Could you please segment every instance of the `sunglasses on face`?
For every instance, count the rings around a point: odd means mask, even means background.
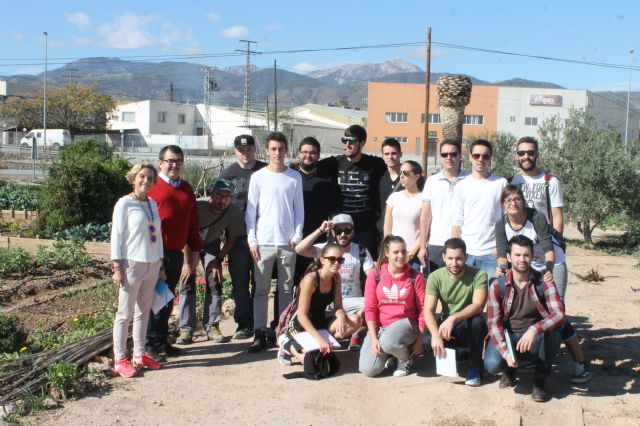
[[[351,234],[351,233],[353,230],[354,229],[350,227],[346,227],[344,228],[334,228],[334,231],[336,235],[347,234],[345,235]]]
[[[415,174],[415,172],[408,170],[402,170],[401,169],[400,174],[405,177],[409,177]]]
[[[491,159],[491,155],[490,154],[486,154],[473,153],[471,156],[473,160],[478,160],[481,158],[486,161],[488,161]]]
[[[356,138],[352,137],[342,137],[341,140],[343,144],[348,144],[353,145],[359,142],[358,141]]]
[[[519,150],[518,149],[517,154],[519,157],[523,157],[526,155],[530,156],[528,157],[533,157],[537,155],[537,151],[535,150]]]
[[[458,157],[458,152],[441,152],[440,155],[443,158],[450,158],[454,159]]]
[[[323,258],[329,260],[329,261],[331,264],[335,264],[336,262],[341,265],[345,262],[345,258],[344,257],[328,256],[323,256]]]

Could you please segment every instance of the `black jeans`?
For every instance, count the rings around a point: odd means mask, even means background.
[[[159,349],[164,347],[167,343],[169,318],[173,309],[173,300],[156,314],[150,313],[147,331],[145,349]],[[170,290],[175,294],[175,290],[179,280],[184,260],[184,256],[182,251],[174,251],[164,250],[164,266],[167,277],[166,281]],[[195,274],[189,278],[189,281],[195,280]]]
[[[485,339],[488,332],[487,324],[484,318],[481,314],[456,323],[452,334],[454,339],[444,342],[445,347],[453,349],[466,349],[469,354],[469,367],[482,372],[483,364],[482,357]],[[423,342],[423,346],[426,351],[431,351],[431,336],[428,331],[424,334]],[[439,319],[438,324],[442,323]]]

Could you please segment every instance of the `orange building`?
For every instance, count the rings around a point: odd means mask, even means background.
[[[369,82],[368,86],[367,151],[378,153],[385,138],[393,137],[403,143],[403,152],[419,154],[421,150],[424,133],[425,86],[421,84],[391,83],[381,83]],[[465,109],[465,123],[463,127],[463,138],[469,138],[497,131],[498,95],[498,86],[474,86],[472,92],[470,103]],[[431,84],[430,90],[429,117],[429,150],[430,156],[434,155],[437,144],[442,139],[437,92],[435,84]]]

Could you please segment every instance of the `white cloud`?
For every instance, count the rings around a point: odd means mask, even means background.
[[[65,13],[65,17],[68,22],[80,29],[83,30],[90,26],[91,21],[88,15],[83,12],[79,11],[80,12],[69,13]]]
[[[308,62],[302,62],[297,64],[292,67],[292,70],[299,73],[307,73],[320,69],[319,67]]]
[[[14,41],[19,42],[23,41],[24,40],[24,36],[22,33],[15,31],[12,35]]]
[[[209,20],[214,23],[218,23],[220,20],[220,14],[216,12],[210,12],[206,14],[206,15]]]
[[[129,50],[143,48],[161,48],[165,50],[180,49],[194,49],[199,46],[193,38],[191,28],[177,25],[160,17],[152,15],[138,15],[128,12],[116,17],[113,21],[102,24],[98,27],[97,32],[101,39],[97,44],[121,50]]]
[[[270,31],[281,31],[283,30],[283,26],[279,24],[270,24],[265,26],[265,30]]]
[[[249,35],[249,31],[247,27],[239,25],[238,26],[234,26],[224,29],[221,31],[221,35],[226,38],[235,38],[246,37]]]

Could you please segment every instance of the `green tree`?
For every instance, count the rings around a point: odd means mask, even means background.
[[[39,228],[48,235],[78,225],[90,223],[105,223],[110,222],[113,208],[117,200],[125,194],[131,191],[131,187],[124,177],[131,165],[123,158],[113,155],[113,148],[99,141],[87,139],[78,141],[60,153],[49,170],[49,175],[43,187],[43,192],[38,219]]]
[[[631,153],[624,148],[616,131],[612,128],[599,128],[593,115],[580,109],[570,109],[568,118],[563,122],[557,118],[545,120],[540,128],[542,158],[545,162],[545,167],[559,178],[563,184],[565,207],[565,214],[569,220],[578,223],[585,243],[592,244],[592,232],[597,227],[602,227],[608,217],[615,214],[621,215],[628,221],[635,213],[633,209],[639,207],[636,192],[640,181],[637,171],[637,161]]]
[[[47,128],[61,128],[70,130],[72,134],[85,133],[99,133],[107,130],[109,120],[113,118],[116,104],[111,97],[98,92],[96,86],[80,86],[76,84],[69,84],[52,90],[48,93],[47,112]],[[39,93],[34,99],[9,98],[5,103],[0,104],[0,117],[5,122],[14,124],[21,128],[43,128],[43,94]]]

